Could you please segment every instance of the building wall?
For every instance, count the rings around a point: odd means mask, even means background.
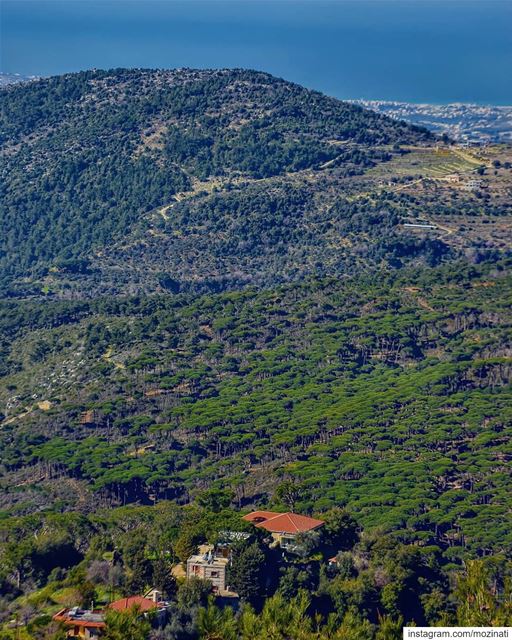
[[[292,534],[272,533],[272,537],[274,541],[284,548],[295,545],[295,541],[296,537]]]
[[[201,561],[197,562],[190,559],[187,563],[187,578],[196,577],[201,579],[210,581],[215,591],[225,591],[226,569],[226,564],[215,562],[208,564]]]
[[[205,579],[210,580],[212,583],[214,590],[219,591],[225,591],[225,565],[215,565],[215,563],[206,567],[205,568]]]
[[[68,638],[73,638],[81,640],[94,640],[100,636],[102,630],[97,628],[89,628],[79,625],[75,625],[67,629],[66,634]]]

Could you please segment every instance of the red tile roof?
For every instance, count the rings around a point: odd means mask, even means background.
[[[260,511],[256,511],[246,515],[242,518],[247,521],[252,522],[258,527],[274,533],[284,533],[293,534],[302,533],[317,529],[323,525],[324,521],[297,514],[291,512],[285,513],[280,513]]]
[[[280,513],[268,511],[255,511],[243,516],[242,519],[250,522],[257,522],[269,519],[276,516],[281,515]]]
[[[153,600],[139,596],[132,596],[112,602],[109,606],[109,608],[119,611],[123,611],[130,610],[134,607],[136,607],[142,612],[148,611],[157,608],[157,604]]]
[[[85,611],[73,616],[70,609],[64,608],[53,616],[53,620],[63,623],[64,625],[88,628],[104,628],[106,625],[102,618],[103,618],[101,611]]]

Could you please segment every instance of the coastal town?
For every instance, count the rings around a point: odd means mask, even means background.
[[[412,124],[425,127],[439,135],[444,134],[453,140],[463,145],[476,146],[499,143],[512,143],[512,106],[482,105],[462,103],[446,104],[423,104],[393,101],[360,99],[350,101],[361,106],[378,112],[397,120],[402,120]]]

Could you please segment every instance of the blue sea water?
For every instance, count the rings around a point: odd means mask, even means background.
[[[32,75],[49,75],[89,68],[132,67],[194,67],[205,68],[240,67],[264,70],[341,98],[381,99],[431,103],[468,102],[495,104],[512,104],[512,0],[115,0],[0,0],[0,71]]]

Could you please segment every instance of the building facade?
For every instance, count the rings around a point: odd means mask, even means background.
[[[187,579],[195,577],[211,582],[214,593],[222,593],[226,591],[226,575],[229,558],[215,554],[213,547],[204,545],[200,550],[200,553],[189,557],[187,561]]]

